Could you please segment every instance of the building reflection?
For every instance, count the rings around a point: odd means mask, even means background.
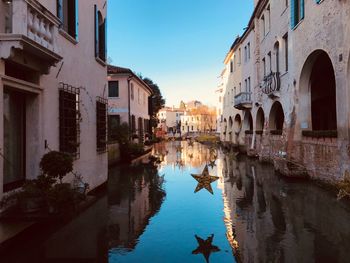
[[[218,163],[218,174],[220,178],[218,186],[222,191],[224,204],[224,222],[226,226],[226,234],[237,262],[347,262],[350,255],[350,226],[349,222],[350,216],[341,204],[322,190],[308,183],[288,181],[277,176],[274,172],[273,167],[245,158],[234,158],[221,154]]]
[[[199,168],[203,166],[203,164],[208,164],[216,160],[212,158],[213,155],[207,147],[201,144],[196,142],[184,141],[172,141],[170,142],[164,142],[154,145],[153,153],[152,154],[159,157],[161,161],[161,166],[172,165],[174,169],[177,167],[180,169],[184,169],[184,168],[189,166],[195,168]]]
[[[110,175],[108,189],[109,218],[108,223],[108,231],[109,249],[131,250],[134,249],[140,236],[143,232],[148,224],[150,219],[158,212],[165,197],[165,192],[162,187],[164,178],[158,175],[157,166],[142,166],[138,167],[118,167],[114,168]]]

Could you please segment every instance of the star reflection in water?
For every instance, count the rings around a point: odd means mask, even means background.
[[[193,249],[192,254],[196,254],[195,255],[199,254],[203,254],[207,263],[209,263],[209,258],[211,253],[217,252],[221,251],[219,247],[212,244],[214,236],[214,234],[212,234],[205,240],[196,235],[195,236],[196,239],[198,243],[198,247],[194,250]]]

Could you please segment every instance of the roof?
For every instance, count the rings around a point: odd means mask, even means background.
[[[109,65],[107,67],[107,71],[108,75],[119,75],[117,74],[123,75],[128,74],[137,80],[144,86],[145,86],[148,91],[153,95],[153,91],[151,87],[146,83],[130,69],[128,68],[121,67],[117,66]]]

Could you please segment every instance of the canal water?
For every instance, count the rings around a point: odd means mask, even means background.
[[[91,207],[69,223],[47,234],[36,233],[43,236],[37,240],[34,247],[29,239],[27,249],[21,249],[21,253],[12,253],[7,262],[129,262],[133,263],[146,262],[301,262],[350,262],[350,204],[345,201],[337,201],[335,196],[308,182],[287,180],[275,174],[273,167],[234,153],[225,153],[200,144],[174,141],[155,145],[153,155],[160,157],[157,166],[117,167],[110,170],[108,185],[108,193],[102,197]],[[201,175],[206,165],[212,180],[195,179],[191,174]]]

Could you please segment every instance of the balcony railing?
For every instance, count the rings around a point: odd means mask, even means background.
[[[270,96],[273,96],[275,92],[279,91],[280,89],[280,73],[278,72],[271,72],[270,74],[264,77],[263,82],[261,86],[262,92]]]
[[[0,56],[6,58],[10,56],[12,48],[20,49],[38,57],[51,64],[60,60],[61,58],[58,54],[57,44],[58,30],[60,23],[59,19],[43,6],[36,0],[13,0],[0,3],[6,6],[6,11],[7,9],[5,28],[0,30],[0,40],[2,43],[4,48],[0,51]]]
[[[252,101],[251,97],[252,93],[250,92],[242,92],[238,94],[234,97],[234,107],[240,110],[247,109],[253,108],[252,107]]]

